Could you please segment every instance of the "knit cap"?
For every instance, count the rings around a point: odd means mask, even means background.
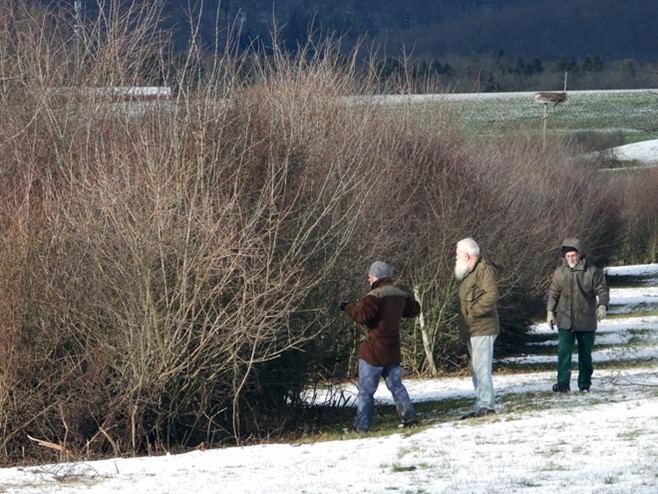
[[[374,277],[379,278],[388,278],[392,277],[392,270],[391,266],[387,263],[382,261],[374,261],[370,267],[368,274]]]

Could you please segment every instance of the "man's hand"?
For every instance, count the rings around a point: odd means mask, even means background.
[[[602,320],[606,317],[607,311],[606,307],[603,305],[599,305],[596,312],[596,317],[598,321]]]
[[[345,301],[341,301],[339,305],[339,309],[342,311],[345,311],[346,308],[349,303],[350,302]]]
[[[547,314],[547,322],[550,328],[553,329],[555,328],[555,317],[554,312],[550,311],[548,311]]]

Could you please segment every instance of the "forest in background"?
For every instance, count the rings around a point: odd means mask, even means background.
[[[531,58],[536,56],[549,62],[563,57],[580,59],[597,53],[604,59],[611,62],[631,58],[641,63],[658,61],[654,34],[658,19],[658,1],[626,2],[611,0],[416,0],[401,2],[394,0],[339,0],[328,2],[317,0],[296,1],[290,0],[207,0],[194,4],[196,12],[202,15],[198,30],[202,40],[212,47],[217,26],[224,27],[233,26],[240,31],[241,47],[249,46],[256,38],[268,39],[271,32],[280,30],[282,43],[289,51],[307,43],[310,25],[325,36],[346,37],[345,49],[350,52],[359,40],[372,41],[387,55],[398,56],[401,45],[421,57],[442,59],[453,55],[464,56],[493,53],[502,49],[513,57]],[[190,12],[189,3],[169,0],[163,4],[165,18],[178,20],[175,24],[183,36],[179,44],[189,39],[187,29],[181,26],[181,12]]]
[[[390,0],[282,1],[260,0],[202,0],[192,3],[180,0],[162,0],[147,4],[159,13],[161,28],[167,35],[160,48],[172,49],[168,56],[174,61],[189,49],[191,40],[210,58],[229,47],[235,54],[256,49],[269,54],[274,45],[294,55],[299,48],[329,37],[340,42],[340,50],[346,56],[358,50],[360,64],[377,63],[382,92],[466,92],[534,90],[563,90],[564,72],[569,71],[569,89],[618,89],[652,87],[658,82],[658,52],[655,48],[655,28],[658,24],[658,0],[628,3],[611,0],[416,0],[405,2]],[[132,0],[58,0],[70,23],[90,21],[115,4],[126,6],[141,3]]]

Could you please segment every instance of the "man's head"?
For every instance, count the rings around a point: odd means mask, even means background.
[[[570,268],[574,268],[580,261],[584,254],[584,247],[583,243],[579,239],[573,238],[567,238],[562,242],[561,252],[561,256],[563,257]]]
[[[469,237],[461,240],[457,243],[456,248],[455,276],[460,281],[464,279],[474,268],[480,256],[480,249],[475,240]]]
[[[579,262],[581,257],[579,252],[577,250],[573,249],[566,252],[564,256],[567,263],[570,268],[574,268]]]
[[[391,266],[387,263],[382,261],[376,261],[371,264],[368,273],[368,280],[371,285],[379,279],[384,278],[392,278],[392,270]]]

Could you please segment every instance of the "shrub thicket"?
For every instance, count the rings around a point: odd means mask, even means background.
[[[658,169],[654,167],[636,170],[625,173],[615,173],[611,181],[615,189],[620,190],[623,221],[623,226],[621,230],[621,241],[620,248],[616,251],[613,261],[622,264],[633,264],[654,263],[658,262],[658,204],[655,199],[655,192],[658,186]]]
[[[28,436],[58,443],[72,455],[143,453],[269,436],[285,430],[301,390],[313,383],[348,379],[353,373],[357,331],[335,307],[341,298],[355,299],[364,293],[366,268],[375,257],[392,262],[397,277],[423,301],[423,321],[405,325],[405,365],[416,373],[433,374],[458,365],[452,268],[455,241],[472,234],[501,270],[503,341],[514,341],[541,308],[541,297],[563,236],[578,235],[591,247],[593,257],[608,257],[618,222],[609,190],[595,171],[570,160],[570,150],[556,142],[545,151],[537,142],[521,138],[471,147],[452,124],[453,116],[438,109],[435,121],[418,123],[410,106],[396,112],[347,96],[367,93],[368,81],[356,78],[353,63],[334,60],[331,42],[289,58],[277,50],[269,59],[236,60],[216,53],[215,62],[200,74],[202,53],[191,52],[177,71],[153,66],[161,48],[155,13],[134,7],[126,13],[103,16],[77,34],[56,15],[17,2],[0,18],[1,82],[1,155],[0,304],[3,328],[0,335],[0,447],[8,463],[45,454]],[[89,88],[139,85],[145,63],[178,90],[173,101],[118,102],[110,93]],[[249,84],[236,74],[249,65]],[[67,85],[67,93],[51,89]]]

